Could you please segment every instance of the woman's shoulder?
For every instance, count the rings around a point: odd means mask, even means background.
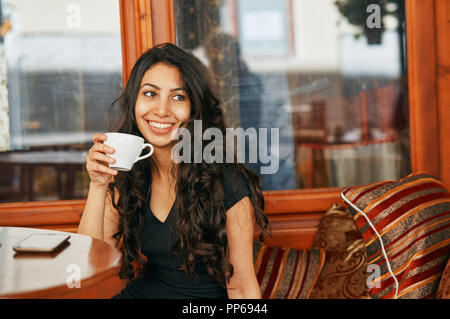
[[[222,178],[222,184],[224,195],[224,202],[225,210],[227,210],[233,206],[237,202],[246,196],[248,196],[251,194],[248,181],[247,179],[238,167],[234,166],[224,165],[221,170]]]

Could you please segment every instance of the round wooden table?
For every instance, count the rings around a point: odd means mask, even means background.
[[[123,288],[123,283],[117,276],[120,266],[121,253],[115,247],[101,240],[95,239],[88,236],[72,233],[64,233],[71,236],[67,244],[54,253],[18,253],[13,250],[14,245],[31,233],[63,233],[56,231],[42,229],[15,227],[0,227],[0,298],[110,298]]]

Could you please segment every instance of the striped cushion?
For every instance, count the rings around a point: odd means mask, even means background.
[[[262,298],[267,299],[308,299],[320,273],[324,264],[325,258],[325,249],[300,250],[288,248],[274,247],[269,247],[256,243],[254,248],[255,266],[258,281],[260,285]]]
[[[398,181],[384,181],[365,186],[360,186],[344,189],[342,193],[344,200],[348,200],[349,210],[352,214],[365,242],[368,264],[378,265],[380,276],[376,276],[376,272],[371,272],[375,279],[370,290],[371,298],[394,298],[397,290],[397,298],[433,298],[450,252],[450,195],[442,184],[431,176],[426,174],[414,173]],[[375,227],[376,233],[358,209],[363,212]],[[384,248],[380,243],[377,232],[381,238]],[[383,247],[386,253],[387,261],[383,253]]]

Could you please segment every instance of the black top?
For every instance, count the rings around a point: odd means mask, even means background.
[[[220,286],[208,273],[204,264],[197,266],[196,271],[199,277],[187,278],[184,272],[177,269],[177,257],[171,250],[172,245],[178,237],[178,233],[175,229],[177,214],[173,210],[173,205],[164,223],[155,217],[150,208],[150,198],[151,192],[149,192],[148,199],[144,216],[144,225],[141,237],[143,247],[142,252],[148,259],[146,275],[129,283],[120,293],[112,298],[162,298],[166,299],[175,298],[227,298],[226,289]],[[244,197],[250,195],[248,183],[239,171],[224,166],[222,170],[222,185],[224,193],[224,206],[226,211]]]

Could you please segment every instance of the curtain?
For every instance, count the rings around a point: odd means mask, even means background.
[[[376,143],[356,145],[355,146],[349,145],[321,147],[313,147],[306,145],[301,145],[298,150],[298,163],[299,181],[302,187],[310,188],[319,187],[344,187],[369,184],[375,181],[384,180],[399,179],[410,173],[409,157],[405,155],[404,146],[401,139],[398,140]]]

